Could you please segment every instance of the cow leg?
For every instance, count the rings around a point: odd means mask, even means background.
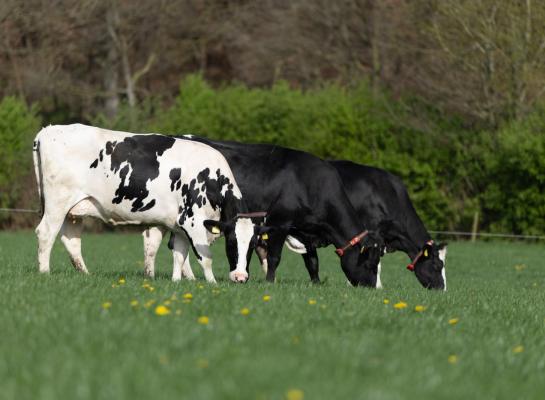
[[[71,207],[65,207],[64,209],[60,207],[54,210],[49,210],[46,203],[46,210],[35,232],[36,232],[38,239],[38,252],[39,272],[44,273],[49,273],[50,269],[50,254],[57,235],[62,228],[66,215]],[[50,203],[57,205],[60,203],[54,202]]]
[[[199,253],[197,257],[200,264],[203,270],[204,275],[207,282],[212,283],[216,283],[216,281],[212,269],[212,254],[208,246],[200,246]]]
[[[162,240],[163,236],[166,231],[164,228],[154,227],[149,227],[143,232],[144,252],[144,275],[148,277],[153,279],[155,274],[155,259]]]
[[[84,262],[81,251],[81,236],[83,229],[83,221],[81,218],[73,217],[66,217],[61,230],[61,240],[70,256],[71,263],[78,272],[88,274],[88,271]]]
[[[278,266],[280,262],[283,245],[287,235],[279,232],[271,236],[268,243],[267,266],[267,271],[266,280],[269,282],[275,282],[275,273]]]
[[[257,255],[264,273],[267,274],[268,267],[267,258],[267,251],[264,247],[258,246],[254,249]]]
[[[319,272],[319,262],[316,249],[314,246],[306,246],[307,252],[302,255],[304,259],[305,265],[309,274],[310,278],[313,283],[320,283]]]
[[[175,282],[180,281],[183,275],[190,280],[195,280],[195,278],[190,267],[188,259],[188,254],[190,245],[185,235],[179,234],[174,234],[172,241],[173,263],[173,271],[172,280]],[[187,272],[187,268],[189,268],[189,273]]]

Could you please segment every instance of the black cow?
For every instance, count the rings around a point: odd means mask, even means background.
[[[183,137],[189,140],[202,142],[215,148],[227,159],[249,209],[267,211],[266,225],[260,230],[266,234],[261,236],[266,242],[267,246],[266,260],[268,281],[274,281],[276,270],[281,258],[282,247],[288,235],[305,238],[305,242],[313,246],[332,244],[336,246],[343,271],[351,284],[374,287],[377,285],[377,267],[380,260],[382,241],[380,237],[373,232],[368,231],[354,209],[345,191],[338,173],[332,165],[308,153],[273,145],[214,141],[187,135]]]
[[[445,261],[446,253],[446,244],[436,244],[431,238],[413,206],[406,189],[400,178],[384,170],[347,161],[330,161],[331,165],[337,170],[342,180],[345,190],[361,221],[363,221],[368,229],[376,230],[384,240],[385,246],[384,250],[389,252],[398,250],[407,253],[412,261],[407,268],[413,271],[422,285],[427,288],[446,289]],[[304,234],[294,233],[295,241],[289,237],[287,243],[292,250],[303,254],[305,265],[313,282],[319,282],[318,269],[317,246],[307,239]],[[380,285],[380,265],[377,279]],[[261,242],[261,247],[266,247],[266,243]],[[260,250],[258,255],[264,251]]]

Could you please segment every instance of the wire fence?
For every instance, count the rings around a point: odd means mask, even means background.
[[[525,240],[545,240],[545,236],[535,235],[514,234],[508,233],[495,233],[477,232],[455,231],[429,231],[429,233],[433,235],[448,236],[454,236],[476,238],[474,237],[493,238],[516,239]],[[39,214],[40,210],[27,209],[15,208],[0,208],[0,212],[17,213],[32,213]]]

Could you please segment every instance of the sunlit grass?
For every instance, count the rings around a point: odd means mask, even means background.
[[[276,285],[267,284],[254,259],[249,284],[237,285],[227,282],[228,269],[221,245],[215,246],[214,270],[219,285],[205,284],[198,264],[192,260],[197,282],[170,282],[172,259],[164,244],[158,257],[158,279],[145,281],[143,275],[141,235],[114,234],[84,235],[84,255],[91,274],[86,277],[75,272],[60,244],[53,251],[51,276],[38,275],[35,259],[36,245],[33,232],[0,233],[0,333],[0,398],[56,399],[60,398],[119,399],[127,398],[338,399],[374,398],[387,399],[414,398],[540,398],[545,392],[545,273],[544,245],[516,243],[453,243],[449,248],[447,265],[448,293],[432,292],[422,289],[412,274],[405,269],[407,257],[398,253],[385,257],[383,272],[383,291],[348,287],[331,247],[320,252],[322,285],[311,285],[300,257],[285,250]]]

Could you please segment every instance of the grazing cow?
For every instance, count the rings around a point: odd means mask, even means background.
[[[39,272],[49,272],[50,250],[60,230],[62,241],[68,251],[74,267],[81,272],[88,273],[81,252],[82,216],[93,216],[113,225],[129,224],[158,226],[177,233],[173,242],[174,262],[173,280],[181,280],[181,268],[191,245],[203,269],[207,281],[214,282],[210,245],[222,232],[225,236],[226,251],[231,270],[229,279],[243,283],[248,278],[247,267],[259,228],[254,226],[252,219],[244,214],[247,210],[232,172],[225,158],[216,150],[204,144],[156,134],[136,134],[113,131],[77,124],[65,126],[50,126],[41,130],[36,137],[34,144],[34,163],[44,214],[36,230],[39,243]]]
[[[348,196],[358,215],[368,228],[378,231],[386,244],[384,250],[390,252],[398,250],[407,253],[411,260],[407,268],[414,272],[420,283],[427,288],[442,289],[446,290],[445,262],[446,258],[446,245],[434,243],[413,206],[406,189],[400,178],[381,169],[357,164],[349,161],[330,161],[339,173]],[[306,267],[312,280],[319,283],[318,268],[318,259],[315,246],[300,237],[288,237],[286,243],[288,248],[303,255]],[[262,243],[256,250],[258,254],[262,253],[266,244]],[[378,268],[379,274],[378,279],[380,283],[380,263]]]
[[[318,246],[324,244],[334,244],[340,257],[342,269],[351,284],[377,287],[377,268],[380,258],[380,238],[374,232],[369,232],[355,211],[345,192],[338,174],[332,165],[308,153],[272,145],[213,141],[188,135],[188,141],[205,143],[220,151],[229,163],[249,208],[267,211],[266,223],[262,228],[260,238],[267,242],[266,269],[266,279],[271,282],[275,280],[275,272],[280,261],[283,244],[289,235],[305,238],[305,242]],[[145,247],[155,249],[159,246],[161,234],[160,230],[148,230],[144,235]],[[182,271],[185,276],[193,276],[187,262]],[[154,260],[148,260],[145,265],[152,265]]]

